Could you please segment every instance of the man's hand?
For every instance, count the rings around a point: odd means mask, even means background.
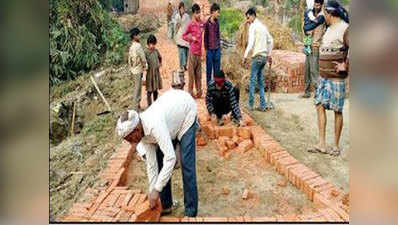
[[[153,189],[151,193],[149,195],[149,200],[151,209],[155,208],[157,203],[159,200],[159,192],[157,190]]]
[[[343,62],[341,63],[340,63],[336,61],[335,61],[331,63],[335,64],[335,71],[338,73],[343,71],[347,71],[346,65],[347,64]]]
[[[191,37],[191,38],[193,42],[197,42],[197,38],[194,36]]]

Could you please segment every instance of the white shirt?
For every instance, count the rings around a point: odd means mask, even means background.
[[[184,13],[182,17],[181,17],[180,13],[176,13],[175,17],[174,18],[174,29],[176,33],[175,38],[176,44],[181,46],[189,48],[189,43],[182,38],[182,36],[186,29],[190,21],[191,21],[189,15],[186,13]],[[177,27],[178,25],[179,29],[177,31]]]
[[[244,54],[244,58],[248,58],[247,57],[249,53],[253,48],[253,52],[252,57],[259,55],[267,56],[272,54],[271,53],[273,48],[273,39],[268,30],[266,26],[263,24],[256,18],[250,26],[249,29],[248,45]]]
[[[146,156],[147,171],[149,182],[149,192],[151,192],[154,188],[160,192],[170,179],[176,160],[175,152],[172,144],[172,140],[176,139],[180,140],[187,130],[192,126],[196,119],[197,113],[197,106],[195,101],[190,94],[184,91],[172,89],[166,92],[162,95],[146,110],[140,114],[140,116],[145,135],[137,146],[137,150],[139,148],[145,150]],[[158,174],[158,166],[156,158],[157,145],[164,154],[163,163],[163,167]]]

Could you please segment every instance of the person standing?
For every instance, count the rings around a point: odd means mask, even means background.
[[[305,68],[305,90],[304,94],[299,97],[303,98],[307,98],[311,97],[311,85],[316,91],[316,84],[318,80],[319,72],[319,52],[320,42],[326,28],[325,23],[324,13],[322,11],[324,0],[315,0],[313,9],[306,10],[304,17],[304,26],[303,28],[306,35],[307,40],[312,40],[308,43],[308,49],[304,51],[306,55]]]
[[[173,142],[178,143],[180,156],[182,173],[184,194],[185,216],[192,217],[196,217],[198,210],[198,194],[196,172],[196,132],[198,128],[197,115],[197,106],[195,101],[187,92],[180,90],[172,89],[167,91],[162,95],[149,107],[143,112],[139,114],[133,110],[129,110],[126,116],[122,115],[117,122],[116,133],[131,144],[137,144],[136,149],[139,156],[144,159],[147,167],[149,199],[151,208],[155,207],[160,198],[163,210],[163,214],[171,212],[173,202],[171,186],[171,176],[177,160],[175,149]]]
[[[173,17],[174,9],[172,4],[170,0],[168,3],[168,5],[166,10],[167,22],[168,28],[167,33],[169,38],[172,39],[173,39],[174,32],[173,30],[174,28],[172,19]]]
[[[199,5],[195,3],[192,7],[192,21],[188,25],[186,30],[183,34],[183,39],[189,42],[190,46],[189,58],[188,65],[188,72],[189,76],[188,85],[188,92],[193,96],[197,98],[201,98],[202,94],[202,86],[201,81],[202,73],[201,75],[202,46],[203,23],[200,18],[201,17]],[[196,95],[193,94],[193,90],[194,82],[196,89]]]
[[[254,8],[250,8],[246,13],[246,21],[250,25],[249,29],[248,42],[244,55],[244,64],[247,64],[248,60],[248,54],[252,49],[252,61],[250,78],[249,89],[249,98],[248,107],[251,112],[254,108],[254,96],[256,81],[259,85],[260,99],[260,106],[256,109],[260,111],[266,111],[265,93],[264,92],[263,70],[267,62],[272,63],[271,55],[273,47],[273,39],[268,30],[266,26],[259,21],[256,17],[256,12]]]
[[[182,36],[188,25],[190,21],[190,17],[189,16],[185,11],[185,6],[184,2],[180,1],[178,8],[178,13],[176,13],[174,20],[176,36],[175,34],[175,41],[177,45],[179,60],[180,71],[183,72],[187,71],[187,63],[189,51],[189,43],[182,38]]]
[[[130,74],[132,75],[133,87],[133,110],[141,110],[140,104],[141,100],[141,91],[143,72],[147,67],[147,63],[144,51],[139,41],[140,30],[138,28],[134,28],[130,31],[130,35],[132,42],[131,46],[129,50],[128,63],[130,70]]]
[[[147,48],[145,52],[146,58],[148,65],[148,67],[146,75],[146,83],[147,99],[147,103],[149,107],[152,103],[152,94],[153,96],[153,101],[157,101],[156,100],[158,96],[158,90],[162,89],[162,79],[160,73],[160,68],[162,64],[162,58],[159,52],[156,48],[157,40],[155,36],[151,34],[148,38],[147,41]]]
[[[204,45],[206,52],[206,82],[208,87],[210,81],[216,73],[220,71],[221,50],[220,49],[220,28],[218,18],[220,12],[220,8],[218,4],[214,3],[211,7],[210,12],[210,16],[204,25]]]
[[[314,102],[317,110],[319,135],[319,143],[308,151],[315,152],[328,153],[334,156],[338,156],[341,152],[339,144],[343,123],[343,115],[342,113],[345,99],[346,79],[348,75],[348,51],[349,47],[348,36],[349,20],[347,11],[336,1],[332,0],[326,4],[325,11],[325,18],[326,22],[329,26],[323,36],[320,48],[320,75],[317,88],[315,94]],[[333,110],[335,118],[335,136],[333,149],[326,150],[326,110]]]

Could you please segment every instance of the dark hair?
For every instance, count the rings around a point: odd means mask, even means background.
[[[330,14],[334,17],[338,17],[345,21],[347,23],[349,23],[349,17],[348,13],[345,8],[342,7],[339,2],[338,2],[334,0],[329,0],[331,1],[328,1],[326,6],[325,8],[326,12]]]
[[[313,2],[321,4],[322,6],[324,4],[324,0],[316,0]]]
[[[134,28],[130,30],[130,38],[132,39],[136,36],[140,34],[140,30],[138,28]]]
[[[220,9],[219,5],[217,3],[213,3],[210,10],[210,13],[212,13],[216,11],[219,11]]]
[[[252,7],[248,9],[245,15],[247,16],[250,15],[254,15],[256,18],[256,12],[255,8]]]
[[[182,9],[180,8],[185,7],[185,5],[183,1],[181,1],[178,6],[178,9]]]
[[[195,13],[200,12],[200,7],[196,2],[194,5],[193,3],[192,9],[192,13]]]
[[[225,78],[225,74],[223,70],[221,70],[215,73],[215,77],[220,78]]]
[[[147,40],[147,44],[150,45],[148,44],[152,44],[156,45],[157,44],[157,40],[155,36],[151,34],[151,36],[150,34]]]

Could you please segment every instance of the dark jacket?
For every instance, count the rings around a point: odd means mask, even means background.
[[[221,92],[221,96],[228,99],[231,106],[232,116],[237,119],[240,120],[242,119],[241,113],[237,99],[235,97],[233,84],[229,81],[227,79],[224,83],[224,87],[220,90],[217,89],[214,80],[211,80],[209,83],[207,92],[206,97],[206,103],[207,109],[210,114],[215,114],[214,106],[213,104],[215,96],[220,95],[215,93],[220,92]]]

